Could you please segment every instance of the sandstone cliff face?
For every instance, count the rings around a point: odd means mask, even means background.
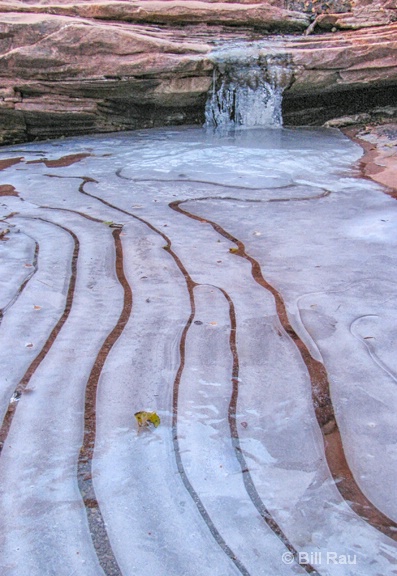
[[[394,2],[371,4],[334,2],[335,14],[326,14],[318,2],[261,2],[257,0],[236,2],[160,0],[94,2],[74,1],[0,1],[0,144],[42,138],[173,124],[202,122],[206,97],[211,86],[214,64],[212,53],[216,45],[237,40],[267,40],[271,54],[283,56],[290,69],[289,82],[284,95],[285,121],[296,124],[319,123],[345,111],[357,112],[361,108],[393,104],[397,82],[397,37],[396,10]],[[302,35],[312,22],[310,30],[321,34]],[[288,32],[290,35],[274,36],[275,32]],[[347,7],[351,12],[339,12]]]
[[[110,25],[62,16],[8,13],[3,15],[1,25],[2,47],[0,59],[0,112],[3,129],[3,141],[17,141],[25,137],[52,137],[64,134],[133,128],[155,124],[189,122],[195,121],[195,107],[202,104],[210,84],[211,65],[205,59],[209,46],[181,38],[177,41],[154,29],[115,24]],[[154,115],[155,107],[159,111]]]

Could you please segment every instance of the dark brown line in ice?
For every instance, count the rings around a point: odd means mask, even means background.
[[[228,409],[228,419],[232,443],[232,445],[241,468],[244,485],[247,492],[254,506],[268,526],[282,542],[293,555],[297,564],[298,564],[309,574],[320,575],[310,563],[300,562],[298,552],[266,507],[259,494],[256,488],[250,473],[249,467],[240,444],[240,440],[238,432],[236,417],[239,388],[239,360],[237,344],[237,321],[234,303],[228,293],[217,285],[216,287],[223,295],[228,303],[229,309],[230,327],[229,345],[232,356],[232,392]]]
[[[79,452],[77,478],[80,492],[84,503],[92,541],[100,564],[107,576],[122,576],[121,572],[110,543],[105,524],[96,495],[92,480],[92,461],[95,444],[96,432],[96,401],[99,378],[108,355],[123,331],[130,317],[132,309],[132,290],[124,274],[122,245],[120,239],[121,229],[115,229],[112,234],[115,245],[116,255],[116,273],[118,280],[124,291],[123,308],[117,323],[100,348],[86,385],[84,419],[84,429],[83,444]],[[78,215],[91,221],[102,223],[102,220],[85,213],[75,210],[45,206],[39,208],[57,211],[62,211]]]
[[[234,563],[241,573],[245,576],[250,576],[249,572],[244,565],[236,556],[227,544],[215,526],[204,505],[189,480],[183,465],[180,449],[178,435],[178,410],[179,392],[182,375],[185,367],[186,357],[186,345],[187,335],[196,313],[194,295],[194,288],[199,285],[195,283],[191,280],[190,276],[186,276],[185,278],[189,294],[191,313],[185,325],[181,336],[179,348],[180,357],[180,361],[177,373],[174,381],[173,394],[173,405],[172,428],[174,450],[178,471],[185,487],[193,499],[201,515],[217,543],[225,553]]]
[[[91,221],[99,223],[103,223],[103,220],[99,219],[90,215],[76,210],[57,207],[54,207],[42,205],[40,208],[41,209],[55,211],[60,211],[75,214],[80,216]]]
[[[303,197],[294,197],[278,198],[262,199],[240,198],[228,196],[210,196],[200,197],[192,199],[187,199],[180,202],[183,203],[192,201],[196,202],[201,201],[216,200],[252,203],[269,203],[297,201],[306,201],[325,198],[331,194],[331,191],[323,189],[322,193],[311,196]]]
[[[13,157],[15,158],[1,159],[0,162],[0,171],[4,170],[16,164],[20,163],[23,159],[23,157]]]
[[[78,460],[78,485],[86,508],[87,516],[93,543],[101,566],[107,576],[123,576],[113,552],[107,533],[104,520],[99,506],[92,480],[92,460],[94,451],[96,434],[96,403],[98,383],[103,367],[112,348],[121,335],[131,315],[133,298],[131,288],[126,278],[123,265],[123,250],[120,238],[121,229],[115,229],[112,234],[115,243],[116,261],[115,265],[117,278],[124,291],[123,307],[117,322],[106,338],[98,353],[87,382],[85,396],[84,421],[84,432],[83,441]]]
[[[190,179],[188,178],[172,179],[150,178],[133,178],[124,176],[121,174],[122,168],[119,168],[115,173],[119,178],[137,183],[148,182],[173,183],[184,184],[182,183],[191,184],[189,183],[198,184],[202,184],[220,187],[224,188],[239,189],[251,191],[260,191],[272,189],[279,189],[292,187],[297,185],[295,183],[291,183],[286,185],[278,186],[272,187],[274,186],[266,187],[267,186],[257,187],[241,186],[238,184],[229,184],[219,183],[211,181]]]
[[[26,161],[26,164],[36,164],[43,163],[46,167],[50,168],[67,167],[78,162],[87,157],[92,156],[92,154],[88,153],[77,153],[57,158],[59,159],[50,160],[46,158],[39,159],[35,160]]]
[[[258,191],[266,191],[293,188],[300,185],[299,183],[292,182],[286,185],[274,187],[247,187],[245,186],[225,184],[210,181],[187,179],[168,179],[152,178],[142,179],[126,177],[121,174],[122,168],[116,171],[116,175],[122,179],[140,183],[141,182],[146,182],[177,183],[196,183],[225,188],[229,188],[237,190]],[[331,194],[331,191],[325,189],[320,187],[315,187],[324,191],[316,195],[305,197],[294,197],[267,199],[258,199],[240,198],[217,196],[211,196],[198,198],[194,198],[193,201],[212,200],[229,200],[243,202],[259,203],[274,202],[303,201],[308,200],[325,198]]]
[[[10,301],[6,305],[3,309],[0,310],[0,327],[5,314],[12,306],[13,306],[20,296],[29,282],[36,273],[38,269],[39,243],[33,238],[31,239],[35,242],[35,247],[32,264],[33,269],[31,273],[27,276],[18,289],[16,293]],[[28,234],[24,233],[26,236],[30,237]]]
[[[188,319],[185,325],[181,336],[179,349],[180,353],[180,362],[174,382],[173,389],[173,396],[172,437],[177,467],[183,483],[187,491],[193,500],[199,512],[215,540],[222,550],[233,562],[243,576],[250,576],[249,572],[227,544],[215,526],[202,501],[190,482],[184,468],[180,452],[177,427],[178,407],[179,390],[181,378],[185,364],[186,342],[187,334],[193,320],[195,312],[194,289],[197,285],[192,279],[181,261],[171,247],[171,241],[168,236],[144,219],[113,204],[84,190],[84,185],[88,182],[96,182],[92,178],[81,177],[83,181],[78,189],[81,193],[90,197],[119,212],[129,216],[134,219],[142,223],[165,240],[166,244],[165,249],[172,257],[185,280],[189,297],[191,311]]]
[[[19,194],[13,185],[7,184],[1,184],[0,187],[0,196],[3,197],[7,197],[5,196],[12,197],[19,197]]]
[[[74,243],[74,247],[71,264],[71,271],[65,306],[62,315],[52,330],[44,345],[36,357],[31,363],[14,391],[17,397],[21,395],[27,387],[33,375],[46,356],[66,321],[69,316],[74,296],[76,280],[77,266],[77,262],[79,254],[79,241],[76,235],[69,229],[59,224],[38,217],[33,219],[42,221],[60,228],[68,233],[72,238]],[[4,446],[17,408],[18,402],[12,402],[9,406],[0,429],[0,449]]]
[[[259,263],[246,252],[244,244],[215,222],[191,213],[181,208],[180,205],[191,200],[173,201],[169,206],[175,211],[195,220],[211,225],[216,232],[236,245],[238,249],[235,255],[239,256],[250,262],[252,277],[258,284],[270,292],[274,298],[278,317],[283,328],[293,341],[300,354],[309,374],[311,383],[313,405],[318,423],[322,432],[326,459],[336,486],[345,501],[362,519],[381,532],[394,540],[397,540],[397,524],[378,509],[362,492],[355,479],[346,458],[339,428],[337,424],[331,398],[328,376],[324,365],[312,357],[307,347],[292,327],[289,320],[285,304],[279,292],[264,279]]]
[[[106,339],[98,354],[87,382],[85,398],[84,431],[83,444],[79,454],[78,465],[78,484],[85,507],[92,541],[97,554],[99,563],[107,576],[122,576],[121,572],[111,546],[103,518],[92,481],[92,460],[95,443],[96,431],[96,395],[99,378],[109,352],[123,331],[131,313],[132,307],[132,292],[124,274],[123,263],[122,245],[119,237],[121,228],[113,231],[113,237],[116,250],[116,275],[124,291],[124,300],[123,309],[116,325]],[[102,220],[76,210],[45,206],[39,208],[55,211],[62,211],[75,214],[91,221],[102,223]]]

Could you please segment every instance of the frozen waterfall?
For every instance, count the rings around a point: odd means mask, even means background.
[[[205,126],[220,129],[227,129],[237,127],[282,127],[282,94],[284,90],[291,82],[292,73],[286,56],[263,54],[261,50],[253,47],[247,50],[241,47],[227,50],[220,50],[212,55],[215,65],[212,90],[207,101],[205,114],[206,118]]]

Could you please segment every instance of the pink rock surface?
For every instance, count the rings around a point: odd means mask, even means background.
[[[291,101],[292,123],[323,122],[336,113],[343,116],[346,91],[390,88],[397,83],[397,23],[392,23],[396,10],[392,3],[386,2],[369,5],[365,2],[357,2],[349,13],[320,16],[315,31],[331,23],[334,28],[362,28],[357,30],[302,36],[269,36],[269,32],[302,31],[308,28],[312,15],[297,10],[304,2],[237,2],[160,0],[75,2],[43,0],[0,2],[0,143],[10,143],[28,139],[148,127],[159,125],[203,122],[204,106],[212,81],[213,61],[211,54],[216,44],[240,40],[269,41],[269,52],[285,57],[291,69],[291,80],[285,91],[285,99]],[[323,95],[333,110],[320,115],[312,111],[317,107],[311,101],[296,105],[296,99],[313,97]],[[293,6],[295,10],[287,10],[284,5]],[[366,17],[370,12],[377,20]],[[367,29],[368,21],[374,25]]]

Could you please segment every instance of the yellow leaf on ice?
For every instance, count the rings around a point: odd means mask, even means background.
[[[122,229],[123,227],[123,225],[118,223],[116,223],[112,221],[103,221],[103,224],[110,227],[111,228]]]
[[[157,428],[159,426],[160,422],[160,418],[156,412],[140,411],[134,414],[137,421],[139,427],[145,427],[151,425],[149,424],[153,424],[153,426]]]

